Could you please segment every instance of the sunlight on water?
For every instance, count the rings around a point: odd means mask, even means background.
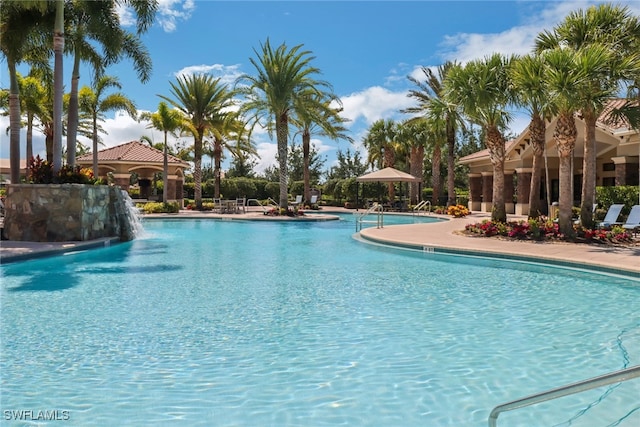
[[[285,224],[203,220],[145,221],[145,236],[134,241],[93,251],[2,266],[0,375],[2,381],[1,410],[67,411],[72,425],[333,426],[486,426],[490,410],[497,405],[516,398],[640,363],[640,281],[546,266],[495,260],[408,252],[365,245],[352,239],[353,219],[339,221]],[[630,381],[500,415],[500,426],[640,426],[640,381]],[[23,425],[4,417],[2,425]]]

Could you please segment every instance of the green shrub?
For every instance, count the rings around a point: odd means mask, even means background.
[[[180,208],[179,203],[177,202],[161,203],[163,202],[149,202],[137,204],[137,207],[146,214],[159,213],[178,213]]]

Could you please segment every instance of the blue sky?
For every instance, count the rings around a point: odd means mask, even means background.
[[[155,111],[159,101],[158,94],[170,96],[170,83],[180,74],[207,72],[232,84],[238,75],[255,72],[249,61],[268,37],[274,47],[284,42],[290,47],[301,44],[315,56],[313,64],[322,71],[321,78],[329,82],[344,104],[344,116],[352,120],[347,124],[355,143],[316,138],[311,141],[330,166],[334,163],[336,150],[363,150],[361,141],[372,121],[389,118],[401,120],[407,116],[398,112],[415,102],[406,96],[412,86],[406,75],[422,78],[421,66],[435,67],[448,60],[464,62],[496,52],[508,54],[524,54],[531,50],[535,38],[543,29],[550,29],[571,11],[599,3],[585,0],[577,1],[240,1],[160,0],[160,10],[155,25],[142,38],[153,59],[153,73],[146,85],[139,82],[129,62],[125,61],[110,68],[106,74],[118,76],[126,94],[135,101],[140,111]],[[111,113],[103,126],[109,135],[101,135],[105,147],[117,145],[147,135],[159,142],[163,136],[121,113]],[[256,132],[254,139],[261,157],[257,169],[262,170],[275,162],[275,143],[263,132]],[[513,133],[521,133],[528,121],[526,117],[517,114],[511,126]],[[0,157],[9,158],[8,137],[4,131],[0,134]],[[2,61],[0,72],[0,87],[8,87],[6,61]],[[622,1],[616,3],[628,6],[633,13],[640,15],[640,1]],[[34,151],[44,154],[43,138],[36,134]],[[65,62],[65,87],[69,88],[71,63]],[[81,85],[89,85],[89,71],[81,75]],[[9,121],[2,117],[0,127],[6,129]],[[127,23],[127,12],[122,11],[122,20]]]

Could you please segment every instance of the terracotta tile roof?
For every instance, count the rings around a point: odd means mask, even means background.
[[[630,106],[637,106],[638,102],[630,102],[625,99],[611,99],[599,117],[596,124],[612,132],[619,131],[625,131],[630,129],[630,123],[623,117],[618,117],[612,114],[614,109],[618,109],[628,104]]]
[[[459,162],[463,164],[477,159],[484,158],[489,158],[489,149],[484,149],[466,156],[459,159]],[[505,151],[507,154],[516,143],[517,139],[513,139],[505,142]]]
[[[98,152],[98,162],[119,161],[129,163],[163,163],[163,152],[138,141],[132,141],[130,142],[102,150]],[[168,160],[170,164],[181,163],[188,167],[188,163],[174,156],[169,155]],[[77,158],[76,161],[81,162],[85,162],[92,161],[92,153],[88,153]]]

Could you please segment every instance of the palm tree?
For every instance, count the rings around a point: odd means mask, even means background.
[[[616,96],[620,89],[620,82],[624,79],[632,79],[639,69],[637,48],[640,37],[640,19],[632,14],[628,8],[606,3],[590,7],[586,10],[581,9],[571,13],[551,31],[544,32],[536,39],[536,51],[539,52],[560,47],[568,48],[577,52],[588,46],[599,45],[606,49],[609,62],[603,66],[595,66],[598,64],[582,64],[590,69],[590,74],[583,77],[591,83],[583,86],[582,99],[578,107],[585,122],[585,132],[580,220],[583,226],[593,227],[592,209],[595,198],[596,176],[596,122],[610,98]]]
[[[54,129],[53,146],[53,157],[52,168],[54,173],[59,171],[62,166],[62,130],[63,108],[63,98],[64,94],[63,83],[63,54],[65,37],[64,36],[64,0],[55,0],[56,11],[53,38],[54,62],[54,82],[53,117]],[[97,173],[96,169],[93,173]]]
[[[292,118],[292,122],[298,127],[302,137],[303,161],[303,178],[304,184],[303,197],[305,202],[309,204],[311,197],[310,172],[310,142],[312,135],[325,136],[335,140],[340,139],[344,139],[351,142],[352,138],[346,134],[347,130],[343,125],[347,120],[340,116],[341,108],[336,108],[332,107],[332,101],[340,105],[340,101],[336,98],[327,98],[323,100],[319,98],[323,95],[312,90],[296,99],[297,103],[295,110],[297,114]]]
[[[529,217],[534,218],[542,215],[542,208],[539,193],[542,177],[543,156],[546,143],[545,130],[546,132],[545,117],[547,110],[548,95],[544,83],[544,64],[542,56],[532,55],[527,55],[515,59],[508,71],[514,87],[515,103],[528,109],[531,116],[531,120],[528,127],[530,134],[530,141],[533,152],[533,160],[529,196]]]
[[[73,55],[73,67],[71,81],[71,89],[69,97],[67,135],[67,162],[70,166],[75,164],[75,145],[77,141],[78,115],[78,91],[80,75],[80,61],[86,61],[91,64],[96,75],[101,75],[105,67],[115,62],[122,56],[126,56],[132,59],[139,78],[143,83],[149,79],[151,68],[151,58],[137,36],[121,29],[115,1],[90,2],[82,1],[73,1],[68,4],[67,23],[67,31],[65,41],[65,50]],[[88,41],[94,41],[103,47],[102,52],[97,51],[95,45]]]
[[[290,49],[283,43],[277,49],[273,50],[268,39],[261,47],[261,52],[254,51],[258,59],[250,58],[250,61],[256,69],[258,76],[243,75],[238,79],[238,83],[245,84],[240,91],[247,98],[241,108],[241,112],[254,112],[249,121],[254,125],[260,123],[268,129],[270,134],[275,129],[276,134],[279,169],[279,182],[280,186],[279,199],[280,207],[286,209],[288,205],[288,179],[287,158],[289,127],[289,120],[301,103],[296,100],[302,96],[308,96],[309,91],[323,93],[323,88],[329,88],[328,83],[314,79],[312,76],[319,73],[319,69],[311,66],[311,62],[314,58],[310,51],[302,50],[302,45],[297,45]],[[323,102],[316,100],[308,99],[309,102]],[[309,108],[309,104],[305,103],[305,108]],[[320,100],[326,99],[320,96]]]
[[[445,82],[446,98],[455,104],[460,105],[465,115],[473,122],[483,127],[485,132],[485,140],[493,170],[492,221],[507,222],[504,192],[505,188],[504,176],[505,142],[501,129],[508,124],[510,117],[506,109],[511,97],[506,71],[512,59],[497,54],[493,55],[482,60],[471,61],[464,66],[454,66],[449,70]]]
[[[79,106],[81,111],[91,116],[92,124],[92,128],[93,170],[94,176],[98,176],[98,148],[99,132],[98,121],[104,121],[104,113],[109,111],[124,110],[133,118],[137,118],[137,111],[134,102],[127,97],[124,93],[119,92],[108,94],[106,93],[109,89],[114,88],[121,89],[121,86],[116,77],[108,76],[101,76],[93,83],[93,87],[84,86],[79,93]]]
[[[419,178],[421,182],[410,182],[410,200],[412,204],[417,204],[420,200],[420,185],[423,181],[424,175],[423,169],[424,169],[425,150],[433,138],[434,133],[427,120],[422,117],[408,120],[400,124],[398,134],[399,142],[404,145],[409,154],[409,173],[413,176]],[[439,184],[439,162],[437,162],[438,172],[438,186]],[[439,149],[436,156],[441,156]]]
[[[2,1],[0,5],[0,49],[7,62],[10,83],[9,96],[10,136],[10,181],[17,184],[20,180],[20,137],[21,121],[19,85],[17,75],[17,65],[25,61],[46,64],[49,54],[47,38],[48,34],[42,29],[53,19],[48,1],[26,1],[22,2],[8,1]]]
[[[367,162],[372,166],[376,165],[383,168],[390,167],[394,167],[396,163],[396,153],[400,148],[397,137],[399,127],[397,123],[391,119],[384,120],[380,119],[373,123],[363,141],[364,146],[368,149],[368,157]],[[395,192],[394,183],[388,182],[388,195],[391,201],[395,198]]]
[[[174,133],[182,127],[184,118],[180,112],[181,111],[169,109],[165,102],[159,102],[157,113],[147,113],[142,115],[141,118],[152,121],[146,128],[154,128],[162,132],[164,136],[163,153],[163,202],[167,204],[168,198],[168,143],[167,138],[169,133]]]
[[[159,95],[163,99],[182,112],[186,119],[185,128],[194,138],[194,170],[195,192],[195,202],[197,209],[202,209],[202,166],[203,140],[205,136],[213,127],[213,119],[219,112],[229,110],[234,104],[232,91],[228,90],[227,86],[220,83],[220,79],[214,79],[211,75],[199,74],[188,76],[179,76],[174,84],[170,82],[173,99]]]
[[[448,196],[447,205],[456,204],[455,185],[455,158],[456,136],[457,129],[464,127],[464,122],[459,105],[445,98],[444,87],[445,81],[450,70],[458,64],[448,61],[437,68],[437,73],[426,67],[422,67],[421,69],[426,78],[425,83],[411,76],[407,76],[409,80],[416,85],[417,89],[410,90],[408,96],[414,98],[419,102],[416,107],[407,108],[402,112],[423,114],[429,117],[432,124],[443,123],[447,147],[447,188]],[[439,142],[435,147],[439,151]]]
[[[605,67],[610,58],[607,49],[596,45],[591,45],[576,51],[565,48],[558,48],[544,52],[544,61],[546,65],[544,76],[547,91],[551,96],[549,100],[550,111],[558,117],[554,135],[558,151],[560,164],[559,177],[559,227],[561,232],[569,237],[573,236],[572,211],[573,200],[571,162],[577,136],[577,132],[574,113],[582,105],[584,89],[592,85],[590,78],[594,69]]]
[[[239,114],[237,111],[228,110],[224,111],[218,111],[211,120],[212,124],[210,131],[212,139],[212,154],[214,161],[214,197],[220,197],[221,175],[221,165],[223,156],[223,152],[226,148],[235,156],[240,155],[240,152],[246,151],[251,153],[255,153],[255,149],[251,146],[250,140],[244,136],[245,127],[245,123],[239,119]],[[228,96],[233,96],[233,93],[229,92]],[[233,141],[236,142],[234,146]]]

